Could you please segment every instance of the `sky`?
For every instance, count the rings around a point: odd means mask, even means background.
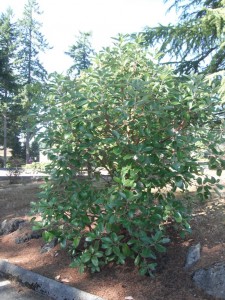
[[[176,19],[175,13],[165,14],[168,6],[163,3],[163,0],[37,0],[40,9],[43,13],[40,18],[43,25],[41,31],[44,36],[53,48],[45,53],[40,55],[40,59],[46,69],[50,73],[56,71],[62,74],[71,66],[72,62],[69,56],[65,55],[64,52],[68,51],[69,47],[75,43],[79,31],[88,31],[92,32],[92,38],[91,43],[97,52],[103,47],[108,46],[113,42],[111,37],[116,37],[118,33],[126,34],[141,31],[146,26],[156,26],[158,23],[165,24],[172,22]],[[12,8],[16,18],[21,18],[24,6],[27,0],[0,0],[0,13],[5,11],[8,7]]]

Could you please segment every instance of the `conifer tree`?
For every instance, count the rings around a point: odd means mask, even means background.
[[[41,14],[38,4],[36,0],[28,0],[28,1],[24,8],[23,18],[19,20],[20,38],[20,47],[18,52],[19,62],[19,68],[21,84],[23,85],[24,89],[23,93],[24,97],[23,101],[25,114],[24,119],[24,127],[26,138],[26,162],[28,163],[30,159],[30,141],[35,131],[33,128],[35,127],[34,116],[30,117],[28,113],[37,100],[37,87],[41,88],[41,84],[44,84],[47,76],[47,72],[40,61],[38,56],[40,52],[44,52],[45,50],[49,49],[49,46],[41,31],[42,24],[38,20],[38,18]]]
[[[86,69],[91,65],[90,56],[95,54],[90,42],[91,33],[89,32],[80,32],[78,37],[77,35],[76,39],[75,44],[69,47],[69,51],[68,51],[64,53],[68,55],[73,59],[73,63],[71,67],[69,68],[68,73],[69,75],[73,74],[74,76],[79,75],[81,71]]]
[[[225,0],[194,0],[190,1],[180,0],[173,0],[170,9],[176,9],[177,13],[180,13],[178,24],[170,24],[167,26],[160,25],[154,28],[147,27],[144,32],[146,43],[151,46],[156,46],[162,54],[162,61],[174,65],[178,73],[189,73],[193,72],[209,74],[220,71],[225,69],[225,5]],[[165,2],[172,2],[169,0],[165,0]]]
[[[15,125],[17,116],[12,120],[12,112],[14,107],[13,98],[18,87],[17,80],[13,64],[15,60],[15,48],[17,36],[16,26],[12,21],[12,15],[13,13],[11,9],[7,9],[6,13],[2,13],[0,16],[0,81],[0,101],[1,123],[3,129],[0,134],[0,139],[4,149],[4,162],[3,164],[6,168],[7,156],[7,146],[13,146],[12,142],[15,138],[18,133],[18,131]],[[10,138],[8,142],[7,133]]]

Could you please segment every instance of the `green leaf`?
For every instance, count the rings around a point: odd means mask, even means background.
[[[215,177],[211,177],[209,180],[209,181],[211,184],[215,184],[217,181]],[[218,176],[220,176],[219,174]]]
[[[176,186],[181,189],[184,189],[184,184],[183,180],[178,180],[180,181],[176,181]]]
[[[162,231],[158,230],[153,237],[152,237],[154,241],[156,241],[160,240],[163,234]]]
[[[94,241],[92,240],[94,239],[90,236],[89,236],[85,238],[85,241],[90,242]]]
[[[85,269],[85,266],[82,264],[80,264],[78,269],[79,273],[82,273],[80,274],[84,273]]]
[[[100,243],[100,242],[98,239],[96,242],[95,240],[94,247],[95,252],[98,251]]]
[[[120,248],[117,246],[113,246],[113,248],[112,248],[115,255],[120,256],[121,255]]]
[[[81,257],[81,261],[84,263],[88,263],[86,262],[90,261],[91,257],[91,252],[90,254],[87,250],[87,252],[84,252]]]
[[[92,264],[96,267],[98,267],[99,263],[98,258],[97,256],[93,256],[91,259]]]
[[[103,257],[103,252],[97,252],[96,251],[95,256],[99,258]]]
[[[74,260],[71,264],[70,262],[70,267],[75,268],[79,266],[80,265],[80,261],[78,260]]]
[[[148,269],[152,271],[154,271],[156,269],[157,265],[157,263],[152,263],[148,264]]]
[[[47,241],[51,241],[55,236],[52,232],[48,231],[44,231],[42,235],[45,240]],[[39,227],[38,229],[40,229]]]
[[[111,237],[113,241],[114,242],[118,242],[118,240],[119,240],[117,235],[114,231],[111,235]]]
[[[105,252],[105,255],[108,256],[110,256],[111,255],[113,251],[112,247],[108,248]]]
[[[118,139],[120,139],[120,133],[119,135],[118,131],[114,130],[112,130],[112,134]]]
[[[149,248],[144,248],[141,253],[140,255],[145,258],[151,258],[156,259],[156,257],[153,251]]]
[[[136,185],[134,180],[122,180],[122,184],[126,187],[135,187]]]
[[[139,269],[139,274],[142,276],[144,276],[148,271],[147,267],[143,267]]]
[[[80,241],[80,237],[76,237],[73,241],[73,247],[76,248],[79,246]]]
[[[216,174],[218,175],[216,176],[221,176],[222,172],[222,169],[217,169]]]
[[[200,186],[202,183],[202,178],[200,177],[197,178],[197,182]]]
[[[123,199],[127,200],[127,196],[126,193],[119,191],[119,194],[122,198]]]
[[[40,225],[35,224],[37,225],[32,226],[32,229],[33,231],[40,230],[42,227],[41,223]]]
[[[107,244],[112,244],[113,243],[111,238],[107,237],[103,237],[101,238],[102,242],[103,242]]]
[[[129,257],[132,253],[128,245],[127,244],[123,244],[122,249],[123,254],[127,257]]]
[[[221,190],[225,189],[224,188],[224,186],[220,184],[216,184],[217,188]]]
[[[83,106],[88,103],[88,100],[86,99],[82,99],[84,100],[79,100],[77,101],[77,105],[82,106]]]
[[[176,222],[181,223],[183,219],[181,214],[179,213],[181,212],[176,211],[174,214],[174,218]]]
[[[116,219],[116,216],[115,215],[111,215],[109,219],[109,224],[111,224],[115,223]]]
[[[121,184],[122,182],[121,178],[115,177],[113,177],[113,180],[118,183]]]
[[[141,260],[139,255],[138,254],[134,261],[134,265],[137,266],[139,265],[140,261]]]
[[[132,154],[127,154],[121,158],[124,160],[129,160],[134,158],[134,155]]]
[[[162,253],[166,252],[166,248],[163,246],[159,244],[155,244],[155,248],[158,252]]]
[[[66,248],[67,243],[67,239],[64,239],[60,241],[60,244],[62,248]]]

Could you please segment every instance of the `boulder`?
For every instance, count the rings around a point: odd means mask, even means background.
[[[205,291],[205,293],[216,298],[221,299],[225,299],[225,263],[217,263],[206,269],[200,269],[196,271],[193,275],[193,280],[197,287],[198,287]]]
[[[10,220],[5,220],[1,223],[0,228],[0,235],[5,235],[13,232],[20,228],[26,224],[26,221],[22,219],[12,219]]]
[[[43,230],[35,230],[37,231],[33,231],[29,233],[27,233],[21,236],[16,238],[15,241],[16,244],[19,244],[27,242],[32,239],[38,239],[42,237],[42,234]]]
[[[200,253],[201,247],[200,243],[199,243],[195,245],[190,247],[187,254],[185,266],[184,268],[187,269],[191,268],[200,258]]]
[[[58,241],[58,240],[55,236],[51,242],[47,243],[41,248],[40,253],[45,253],[51,251],[51,249],[52,249],[57,245]]]

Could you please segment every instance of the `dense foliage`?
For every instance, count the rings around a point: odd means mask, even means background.
[[[16,151],[18,151],[18,147],[16,147],[15,142],[16,137],[19,133],[17,125],[18,118],[15,114],[15,111],[18,115],[21,111],[14,101],[14,96],[18,90],[18,86],[17,77],[15,74],[15,67],[13,64],[13,59],[15,58],[16,46],[16,42],[18,35],[15,24],[12,21],[12,12],[9,8],[5,13],[0,14],[0,33],[1,31],[0,40],[0,116],[0,125],[3,130],[0,133],[0,141],[1,145],[4,145],[4,161],[3,165],[6,166],[6,158],[7,154],[6,149],[7,144]]]
[[[86,69],[90,66],[91,62],[90,56],[91,57],[95,52],[90,43],[91,33],[87,32],[80,32],[76,39],[75,43],[71,46],[70,46],[68,51],[64,53],[68,55],[72,58],[73,62],[72,65],[68,70],[68,74],[71,75],[79,75],[81,71]]]
[[[41,28],[42,24],[37,20],[40,14],[39,7],[36,0],[28,0],[24,7],[23,15],[21,19],[15,21],[13,17],[13,11],[10,9],[0,15],[0,30],[1,34],[0,39],[0,113],[4,117],[0,119],[0,124],[4,127],[4,131],[0,132],[0,143],[4,148],[6,155],[6,148],[10,147],[14,156],[24,157],[26,153],[26,160],[29,162],[31,141],[37,131],[38,115],[37,105],[39,105],[43,96],[45,86],[44,84],[48,74],[39,60],[39,53],[44,51],[49,48],[47,43],[41,32]],[[24,135],[26,142],[24,148],[21,143],[21,136]],[[6,165],[6,157],[4,157],[4,165]]]
[[[190,230],[185,209],[180,200],[176,199],[176,192],[181,191],[181,197],[200,172],[198,160],[201,150],[207,148],[211,166],[216,167],[219,175],[224,163],[217,158],[220,153],[216,145],[218,140],[223,141],[221,122],[214,122],[220,102],[216,95],[213,85],[209,85],[202,76],[195,75],[179,78],[170,67],[158,64],[157,58],[143,48],[141,38],[134,42],[122,36],[115,42],[114,47],[105,49],[97,55],[91,67],[73,81],[66,77],[60,76],[53,77],[49,89],[49,95],[42,113],[46,130],[42,134],[42,141],[49,150],[51,177],[46,183],[36,210],[41,213],[43,220],[39,225],[45,228],[45,237],[50,240],[56,236],[64,248],[67,244],[74,259],[72,266],[78,266],[82,272],[86,266],[94,272],[110,262],[122,264],[129,258],[140,268],[141,274],[151,273],[156,266],[157,253],[166,251],[165,244],[169,242],[168,226],[172,226],[183,234]],[[199,178],[198,196],[202,199],[210,195],[211,184],[217,181],[213,178]],[[92,171],[85,175],[87,168]]]
[[[18,53],[18,59],[19,79],[22,85],[21,93],[20,96],[22,100],[24,114],[22,120],[22,130],[25,137],[26,159],[26,163],[29,163],[30,159],[30,146],[32,138],[35,136],[37,128],[36,127],[36,121],[33,114],[31,118],[30,115],[34,109],[35,105],[40,99],[45,86],[44,84],[48,74],[39,60],[39,53],[44,52],[50,48],[41,31],[42,24],[38,20],[38,18],[41,14],[37,0],[28,0],[24,7],[23,15],[22,19],[18,21],[20,31]]]
[[[161,25],[153,28],[147,27],[145,31],[145,38],[148,45],[157,46],[162,53],[163,62],[167,62],[176,66],[177,72],[190,74],[192,72],[203,73],[208,74],[224,70],[225,66],[224,44],[225,16],[225,4],[224,0],[195,0],[191,1],[179,0],[165,0],[165,2],[172,3],[171,9],[175,8],[178,14],[180,14],[179,22],[175,24]]]

